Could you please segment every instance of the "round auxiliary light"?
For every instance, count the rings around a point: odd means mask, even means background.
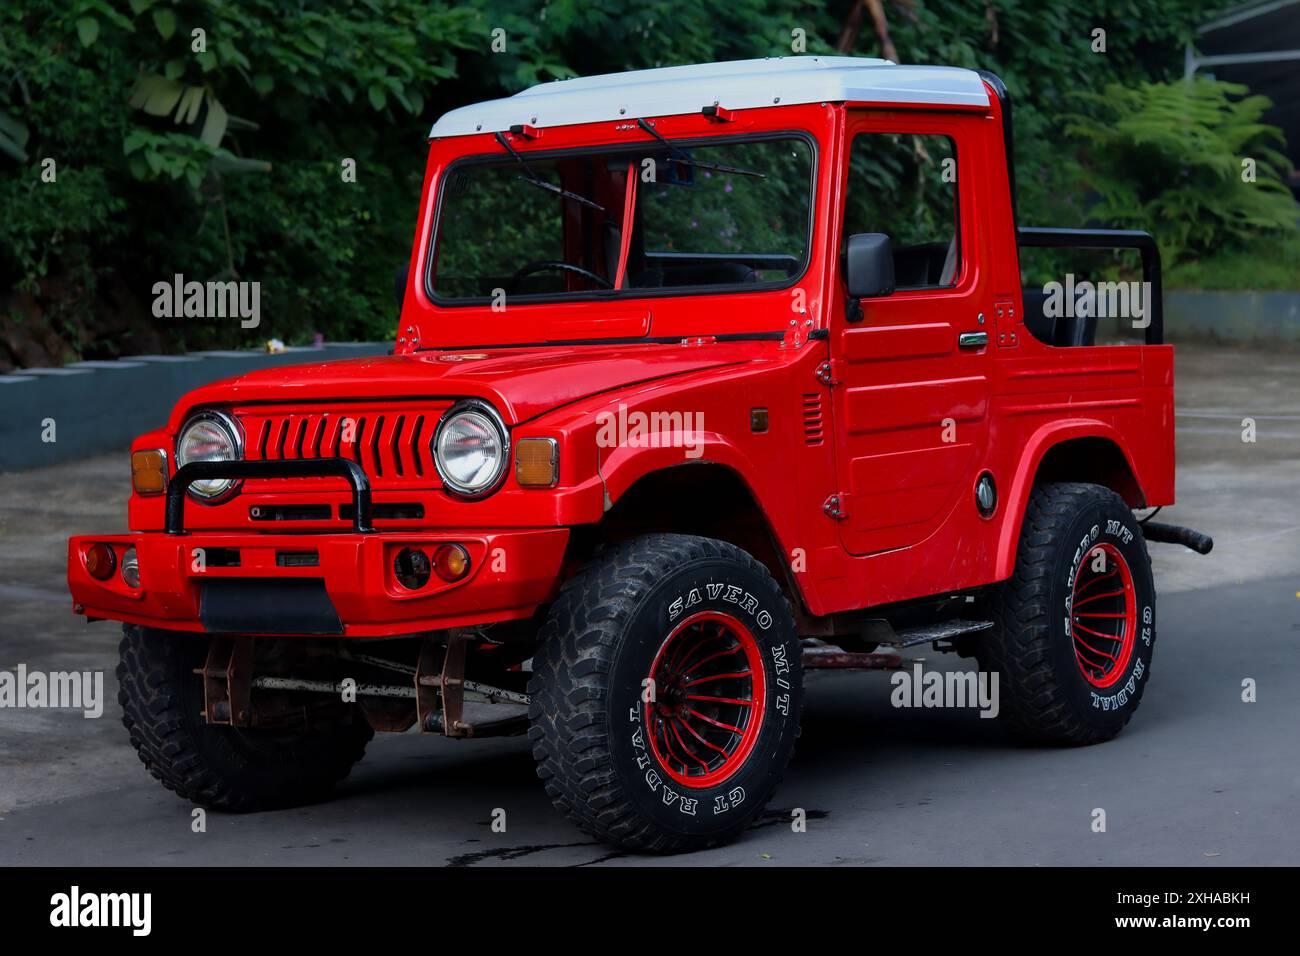
[[[86,569],[91,576],[102,581],[108,580],[113,574],[116,567],[116,556],[110,545],[103,543],[94,543],[87,548],[84,555]]]
[[[127,586],[137,590],[140,586],[140,579],[137,550],[133,547],[127,549],[122,558],[120,574],[123,581]]]
[[[403,548],[397,554],[394,560],[394,575],[399,583],[408,590],[420,590],[430,581],[431,563],[428,555],[422,550],[415,548]]]
[[[993,477],[989,472],[984,472],[978,479],[975,491],[976,505],[981,516],[985,518],[991,517],[996,509],[997,501],[997,492]]]
[[[177,439],[176,452],[178,469],[193,462],[216,462],[243,459],[242,429],[231,417],[222,412],[210,410],[196,414],[186,422]],[[188,487],[190,494],[202,501],[214,502],[230,494],[238,484],[237,480],[230,478],[197,480]]]
[[[457,544],[442,544],[434,553],[434,568],[437,574],[445,581],[452,582],[462,579],[467,575],[470,569],[470,557],[465,548]]]
[[[503,421],[490,404],[476,400],[466,400],[452,407],[440,420],[433,439],[433,456],[436,468],[448,491],[463,498],[483,498],[496,489],[504,478],[509,452],[509,437]]]

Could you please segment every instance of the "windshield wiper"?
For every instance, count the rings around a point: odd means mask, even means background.
[[[652,135],[676,154],[676,161],[684,165],[715,171],[750,176],[760,178],[766,178],[766,173],[730,166],[694,160],[689,157],[681,147],[665,138],[643,119],[637,119],[640,128]]]
[[[494,137],[518,162],[527,175],[518,177],[522,181],[554,193],[564,198],[572,200],[601,212],[606,212],[605,207],[583,196],[566,190],[540,178],[532,168],[527,164],[523,158],[510,144],[501,133],[497,132]]]

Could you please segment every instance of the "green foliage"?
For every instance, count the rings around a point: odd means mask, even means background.
[[[1061,118],[1070,108],[1070,95],[1079,91],[1099,91],[1108,83],[1132,84],[1142,80],[1168,79],[1181,71],[1183,44],[1205,12],[1223,6],[1221,0],[1039,0],[990,0],[986,3],[967,0],[928,0],[914,5],[914,17],[888,7],[894,42],[903,61],[914,63],[934,63],[991,70],[1005,82],[1014,103],[1015,158],[1021,225],[1081,225],[1086,217],[1085,196],[1078,187],[1079,170],[1075,159],[1061,150]],[[868,22],[858,46],[861,52],[879,55]],[[1095,30],[1104,30],[1105,52],[1093,52]]]
[[[1168,270],[1165,279],[1166,289],[1180,289],[1286,291],[1296,290],[1300,270],[1300,233],[1294,231],[1280,235],[1249,240],[1238,247],[1222,250],[1198,259],[1185,259]]]
[[[802,262],[806,252],[813,159],[808,144],[796,138],[772,141],[739,143],[696,148],[689,152],[693,160],[765,173],[762,178],[692,167],[675,167],[693,178],[693,185],[672,185],[665,179],[669,164],[660,161],[657,182],[639,184],[638,196],[645,232],[643,239],[645,251],[711,254],[746,253],[789,256]]]
[[[858,134],[850,147],[850,178],[846,198],[844,235],[859,232],[883,232],[889,234],[895,248],[916,244],[951,241],[955,230],[955,170],[945,178],[945,160],[955,160],[951,141],[945,136],[877,134]]]
[[[1131,88],[1110,83],[1101,94],[1080,93],[1077,98],[1089,112],[1067,116],[1066,131],[1084,144],[1085,181],[1101,198],[1089,212],[1099,221],[1152,231],[1162,244],[1167,260],[1174,261],[1203,255],[1227,243],[1240,244],[1268,232],[1297,233],[1300,211],[1283,178],[1290,164],[1276,146],[1284,144],[1280,131],[1259,121],[1270,102],[1262,96],[1248,96],[1246,87],[1200,78],[1189,82],[1143,83]]]
[[[407,258],[424,158],[419,144],[428,124],[426,97],[455,72],[457,59],[483,30],[478,14],[466,7],[420,0],[354,0],[323,6],[300,0],[189,0],[179,3],[33,0],[0,14],[0,147],[21,165],[7,164],[0,185],[0,286],[0,323],[14,313],[15,292],[31,293],[63,339],[89,355],[114,351],[117,340],[96,341],[104,297],[128,290],[141,327],[154,324],[146,301],[153,283],[178,272],[195,279],[236,278],[261,282],[265,322],[254,335],[303,340],[318,330],[332,338],[385,336],[393,329],[392,269]],[[249,344],[238,323],[177,323],[161,331],[174,348]],[[343,159],[356,160],[356,183],[342,182]],[[58,178],[44,182],[42,160],[54,159]]]
[[[21,163],[26,161],[28,157],[24,148],[31,134],[23,123],[6,113],[0,112],[0,152],[4,152],[11,158]]]
[[[543,0],[489,0],[485,16],[484,49],[488,49],[491,28],[505,30],[505,51],[467,66],[488,87],[499,86],[511,92],[536,83],[576,75],[591,75],[671,65],[791,54],[792,30],[805,30],[808,54],[830,53],[842,15],[828,13],[823,4],[796,0],[699,0],[690,4],[669,0]]]
[[[243,346],[268,336],[299,341],[318,331],[331,338],[386,336],[393,330],[392,268],[408,259],[429,122],[448,109],[556,78],[683,63],[790,54],[799,36],[810,54],[831,52],[855,0],[605,0],[481,0],[473,5],[440,0],[27,0],[0,8],[0,362],[6,321],[44,322],[67,352],[99,357],[123,349]],[[1197,100],[1196,140],[1171,127],[1172,93],[1138,85],[1177,78],[1184,44],[1199,18],[1221,0],[987,0],[897,0],[885,4],[895,45],[902,60],[987,68],[1002,76],[1015,98],[1016,155],[1022,223],[1076,225],[1104,216],[1124,225],[1139,215],[1184,257],[1281,220],[1276,143],[1258,126],[1255,100],[1224,95],[1229,105]],[[236,278],[262,282],[263,326],[250,334],[235,324],[176,322],[161,328],[148,309],[152,284],[178,272],[195,279]],[[1195,183],[1225,183],[1227,156],[1256,158],[1261,181],[1251,193],[1224,186],[1197,201]],[[1136,125],[1110,139],[1087,120],[1110,125],[1079,93],[1107,96]],[[881,54],[868,16],[851,50],[859,56]],[[1140,118],[1154,109],[1162,138],[1141,139]],[[1078,150],[1063,149],[1065,116],[1074,111]],[[1179,150],[1203,142],[1222,156],[1178,156]],[[356,183],[341,181],[343,159],[356,160]],[[1106,30],[1106,52],[1091,49],[1097,28]],[[46,159],[55,160],[57,182],[42,181]],[[1122,189],[1138,200],[1125,210]]]
[[[473,165],[458,169],[447,184],[443,200],[445,213],[437,248],[436,292],[440,297],[459,298],[490,296],[494,288],[506,288],[515,272],[531,261],[564,259],[561,216],[566,202],[555,194],[522,182],[520,167],[507,157],[500,165]],[[560,182],[554,163],[534,162],[529,167],[539,179],[556,185]]]

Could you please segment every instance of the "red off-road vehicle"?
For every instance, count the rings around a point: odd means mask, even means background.
[[[1158,252],[1146,234],[1016,227],[1007,93],[992,74],[846,58],[803,57],[683,67],[551,83],[445,115],[435,127],[393,355],[260,372],[199,388],[180,401],[166,426],[133,442],[129,534],[73,537],[67,571],[77,613],[124,621],[119,695],[132,743],[153,775],[184,798],[218,809],[247,810],[315,799],[348,773],[375,729],[472,737],[526,732],[553,803],[583,830],[626,847],[668,852],[734,838],[765,805],[785,770],[798,734],[804,663],[864,666],[898,660],[875,650],[925,643],[971,655],[1000,674],[1001,712],[1015,731],[1037,740],[1087,744],[1112,738],[1134,714],[1150,675],[1157,611],[1146,540],[1210,547],[1196,532],[1137,520],[1133,511],[1174,501],[1173,348],[1162,345]],[[1142,342],[1098,346],[1099,312],[1021,290],[1020,250],[1029,244],[1138,249],[1151,299],[1119,333]]]

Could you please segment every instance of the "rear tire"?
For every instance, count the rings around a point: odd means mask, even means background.
[[[1095,484],[1057,483],[1036,487],[1026,510],[1013,577],[990,590],[990,606],[995,628],[982,634],[975,654],[982,670],[999,673],[1001,715],[1014,734],[1031,742],[1058,744],[1094,744],[1118,735],[1136,711],[1149,678],[1155,638],[1155,588],[1142,529],[1125,502],[1110,489]]]
[[[675,852],[717,845],[737,837],[763,809],[781,779],[794,749],[802,703],[801,650],[789,604],[765,567],[735,546],[702,537],[657,534],[640,537],[615,546],[566,583],[540,634],[529,687],[531,730],[538,772],[556,808],[585,832],[624,848],[656,852]]]
[[[347,725],[294,733],[210,725],[204,720],[203,681],[193,670],[203,665],[209,642],[204,636],[149,629],[125,624],[117,673],[124,724],[138,756],[153,776],[180,797],[204,807],[239,812],[293,806],[317,801],[326,796],[362,757],[373,732],[358,710]]]

